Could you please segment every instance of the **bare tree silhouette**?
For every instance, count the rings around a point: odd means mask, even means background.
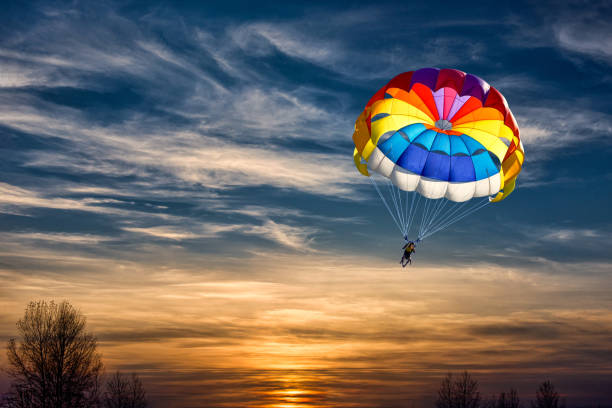
[[[145,392],[142,382],[135,373],[128,377],[117,371],[106,384],[106,391],[103,400],[103,408],[146,408],[147,404]]]
[[[478,384],[467,371],[464,371],[457,379],[453,381],[453,377],[450,372],[443,380],[439,389],[436,404],[436,408],[479,408],[481,399],[478,389]]]
[[[566,405],[563,403],[560,404],[560,398],[558,393],[555,389],[554,385],[548,380],[541,384],[536,392],[536,401],[531,403],[533,408],[562,408]]]
[[[520,400],[518,396],[517,390],[512,387],[508,393],[502,392],[497,399],[496,408],[521,408]]]
[[[17,322],[19,340],[14,338],[9,341],[7,351],[9,367],[7,371],[12,381],[10,391],[5,397],[4,406],[11,408],[89,408],[98,406],[100,377],[103,367],[100,357],[96,350],[98,340],[91,334],[85,332],[86,318],[66,301],[57,304],[53,302],[38,301],[28,303],[24,317]]]
[[[438,391],[438,398],[436,402],[436,408],[454,408],[454,400],[452,376],[452,373],[448,373],[442,382]]]
[[[465,370],[455,382],[454,387],[455,393],[457,397],[457,408],[476,408],[479,406],[481,399],[480,394],[478,391],[478,382],[472,378],[470,374]]]

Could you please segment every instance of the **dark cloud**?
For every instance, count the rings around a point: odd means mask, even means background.
[[[517,337],[523,340],[535,340],[552,339],[557,338],[566,327],[562,323],[556,322],[521,322],[516,324],[508,323],[476,326],[469,329],[469,332],[477,336],[491,337]]]
[[[206,324],[205,327],[192,329],[188,328],[167,327],[165,328],[140,328],[132,330],[119,330],[102,332],[98,333],[98,337],[102,342],[116,343],[130,343],[153,342],[182,339],[207,339],[213,342],[217,339],[226,339],[229,341],[254,335],[238,327],[233,328],[227,324]],[[191,347],[195,347],[195,343],[190,343]],[[208,344],[202,341],[201,346]],[[218,344],[211,343],[212,347]]]

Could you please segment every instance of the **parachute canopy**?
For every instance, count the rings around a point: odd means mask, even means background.
[[[405,191],[414,191],[429,199],[445,198],[454,202],[464,202],[475,197],[490,197],[491,202],[501,201],[513,191],[524,160],[524,151],[517,123],[502,94],[477,76],[453,69],[425,68],[404,73],[395,77],[372,97],[357,120],[353,136],[355,165],[363,175],[370,176],[369,171],[374,171],[389,179],[396,188]]]

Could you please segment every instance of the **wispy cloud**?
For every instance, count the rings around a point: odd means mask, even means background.
[[[566,174],[551,172],[550,162],[556,160],[561,152],[579,154],[582,147],[597,144],[605,148],[610,145],[610,133],[612,129],[612,116],[604,113],[579,108],[565,104],[554,104],[548,107],[523,106],[516,110],[516,116],[520,125],[521,137],[525,148],[526,158],[524,169],[519,179],[521,184],[525,187],[536,187],[544,184],[559,183],[580,180],[580,175],[576,174],[570,177]]]
[[[76,173],[96,173],[114,176],[130,174],[147,178],[152,177],[154,167],[164,171],[167,175],[189,183],[199,183],[214,188],[227,188],[240,186],[269,185],[284,188],[291,188],[315,194],[348,196],[352,190],[351,183],[361,181],[351,167],[348,155],[308,152],[297,152],[272,146],[266,146],[264,141],[260,146],[217,139],[206,135],[206,131],[192,130],[160,130],[132,120],[121,125],[101,126],[89,123],[80,115],[72,109],[56,109],[52,115],[29,108],[5,108],[0,115],[0,123],[25,132],[66,139],[74,144],[66,151],[37,151],[29,154],[28,166],[43,168],[54,168]],[[271,126],[278,127],[283,120],[297,120],[299,108],[292,109],[293,114],[281,109]],[[262,128],[267,122],[255,114],[249,124]]]
[[[256,226],[251,226],[246,228],[245,232],[249,234],[260,235],[277,242],[287,247],[303,251],[311,251],[310,244],[312,240],[311,236],[316,233],[316,229],[309,227],[296,227],[278,223],[271,220],[267,220],[262,225]]]
[[[414,36],[415,41],[402,43],[379,41],[372,42],[372,38],[384,38],[390,34],[384,32],[384,28],[372,25],[372,21],[386,21],[390,24],[397,17],[383,8],[365,8],[354,10],[343,10],[330,14],[311,15],[307,18],[297,18],[289,22],[256,21],[229,28],[229,36],[236,45],[245,52],[256,57],[270,56],[275,52],[281,53],[289,57],[302,60],[331,71],[342,77],[342,81],[349,81],[354,78],[383,80],[406,70],[429,66],[451,66],[481,59],[485,56],[483,45],[476,41],[466,42],[458,36],[449,36],[430,35],[429,30],[436,31],[436,24],[428,25],[419,24],[422,30],[412,29],[409,21],[403,20],[407,34]],[[377,43],[378,47],[364,46],[364,43]],[[346,33],[354,33],[348,37]]]
[[[257,236],[279,244],[285,247],[302,251],[311,251],[312,236],[318,231],[314,228],[302,226],[298,227],[275,222],[269,219],[265,219],[260,225],[248,223],[236,224],[225,224],[203,223],[198,226],[189,225],[173,226],[137,227],[123,227],[123,230],[134,233],[147,235],[153,237],[177,241],[219,237],[226,233],[235,232]]]
[[[556,37],[559,43],[562,47],[574,52],[587,55],[595,59],[610,62],[612,59],[612,47],[607,39],[612,35],[609,25],[599,22],[594,26],[588,23],[588,31],[584,25],[577,24],[573,25],[562,24],[556,28]]]
[[[604,143],[608,143],[608,136],[612,129],[612,116],[599,112],[580,109],[566,105],[559,105],[547,107],[532,107],[519,109],[518,119],[522,121],[521,134],[526,146],[533,145],[532,151],[541,159],[557,150],[570,146],[582,144],[597,140]]]
[[[3,231],[0,235],[3,239],[13,241],[46,241],[56,243],[76,245],[95,245],[109,240],[109,237],[101,235],[93,234],[48,233],[36,232],[23,232],[17,233],[13,232],[9,233]]]
[[[54,197],[46,197],[35,191],[15,186],[5,183],[0,183],[0,211],[11,214],[16,212],[21,213],[25,209],[33,207],[37,207],[57,209],[78,210],[105,213],[113,213],[117,210],[100,205],[110,202],[106,199],[89,199],[79,200]]]
[[[609,16],[612,11],[609,3],[605,2],[594,4],[590,7],[581,7],[575,2],[568,7],[563,7],[561,15],[557,21],[553,23],[554,38],[560,47],[573,53],[580,54],[596,60],[609,63],[612,62],[612,47],[607,39],[612,35],[612,31],[604,16]]]
[[[189,231],[184,227],[167,226],[147,227],[123,227],[125,231],[147,235],[153,237],[179,241],[188,239],[207,238],[214,237],[224,232],[237,230],[238,226],[230,225],[227,226],[219,225],[206,224],[200,233]]]
[[[231,36],[235,43],[246,52],[259,56],[269,55],[275,49],[292,57],[300,58],[321,65],[332,65],[336,59],[342,58],[340,54],[344,52],[343,48],[333,42],[317,40],[314,36],[309,36],[303,31],[293,25],[287,24],[282,25],[262,22],[251,23],[237,27],[231,32]]]
[[[70,31],[82,32],[86,25],[69,14],[60,13],[48,22],[32,31],[27,39],[35,45],[24,51],[2,50],[0,56],[24,64],[39,64],[49,70],[48,78],[41,76],[41,85],[56,86],[52,79],[60,69],[62,74],[71,73],[85,86],[99,87],[87,73],[103,72],[116,76],[128,74],[139,80],[153,84],[166,77],[177,84],[180,94],[186,84],[197,81],[197,88],[187,91],[180,105],[159,108],[192,119],[186,125],[178,127],[128,109],[121,124],[101,125],[75,109],[50,103],[36,97],[23,95],[5,100],[0,116],[0,123],[17,130],[37,135],[62,138],[70,142],[67,150],[28,152],[27,167],[59,170],[69,173],[101,174],[113,177],[131,175],[149,181],[159,169],[166,177],[164,183],[175,177],[182,182],[202,184],[210,188],[231,188],[258,185],[297,189],[308,193],[350,197],[351,183],[358,179],[342,155],[306,152],[300,153],[278,145],[269,145],[270,138],[333,139],[343,125],[315,103],[317,91],[302,87],[290,91],[258,86],[238,84],[230,92],[202,66],[211,62],[194,59],[193,54],[179,54],[167,46],[149,38],[150,34],[110,11],[107,19],[113,23],[97,28],[99,36],[84,32],[79,43],[56,41]],[[195,38],[182,38],[207,51],[218,46],[217,38],[200,30],[191,32]],[[10,83],[26,85],[26,78],[16,78]],[[103,47],[98,44],[100,36],[107,39]],[[178,68],[190,77],[175,75]],[[218,137],[219,131],[235,138]],[[120,33],[131,33],[125,39]],[[350,121],[345,127],[350,132]],[[231,60],[228,66],[239,62]]]
[[[594,229],[578,228],[579,229],[563,228],[559,228],[557,229],[551,228],[549,232],[541,235],[542,239],[557,242],[561,241],[566,242],[574,242],[579,239],[581,243],[585,239],[598,239],[603,236],[602,232]]]

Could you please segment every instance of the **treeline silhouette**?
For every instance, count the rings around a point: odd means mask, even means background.
[[[517,390],[512,388],[507,392],[502,392],[498,395],[493,395],[487,398],[482,398],[478,388],[478,382],[466,371],[455,377],[451,372],[444,378],[438,391],[438,396],[436,402],[436,408],[526,408],[520,399]],[[565,401],[560,400],[560,396],[551,382],[548,380],[539,385],[535,394],[535,400],[531,400],[528,405],[532,408],[565,408]]]
[[[57,304],[54,302],[39,301],[28,303],[24,317],[17,322],[18,338],[9,340],[7,349],[8,359],[8,367],[7,372],[11,380],[9,391],[0,398],[0,408],[147,408],[147,402],[143,384],[135,373],[128,376],[117,371],[105,381],[101,356],[97,351],[97,339],[93,334],[86,332],[86,319],[82,314],[66,301]]]

